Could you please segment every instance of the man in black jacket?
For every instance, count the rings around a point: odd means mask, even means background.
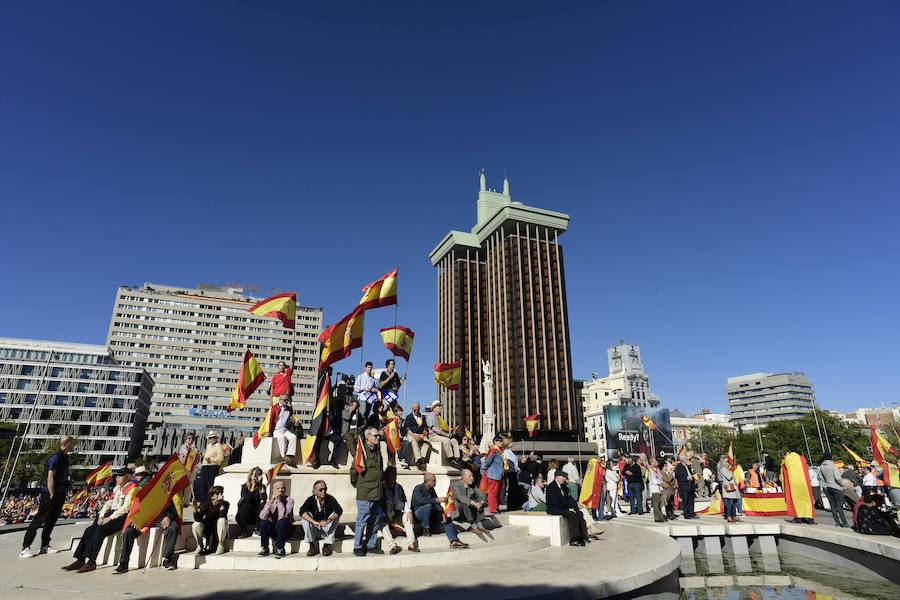
[[[327,493],[327,485],[323,480],[319,480],[314,483],[312,496],[308,497],[299,510],[305,540],[311,544],[306,555],[311,557],[319,554],[318,540],[323,539],[322,555],[327,557],[332,554],[335,535],[340,517],[342,513],[342,508],[334,497]]]
[[[629,514],[644,514],[643,505],[643,495],[644,483],[643,472],[635,457],[631,456],[628,463],[623,470],[628,486],[630,509]]]
[[[412,453],[412,457],[415,462],[417,468],[422,471],[426,471],[429,453],[430,455],[431,446],[427,439],[428,435],[428,431],[425,416],[421,414],[419,403],[415,402],[412,405],[410,414],[406,417],[404,424],[406,431],[405,439],[409,442]]]
[[[685,452],[680,461],[675,468],[675,476],[681,503],[681,508],[683,512],[683,516],[686,520],[699,518],[694,514],[694,502],[696,486],[695,475],[692,468],[690,458]]]
[[[224,553],[228,529],[227,517],[229,509],[229,503],[224,500],[224,490],[222,486],[213,486],[209,491],[209,500],[202,503],[194,513],[194,521],[192,529],[197,545],[197,554],[206,555],[215,551],[217,555]]]
[[[569,490],[566,484],[567,474],[559,468],[555,473],[554,481],[545,487],[547,514],[562,516],[567,523],[570,536],[570,546],[585,546],[588,535],[587,526],[575,499],[571,497]]]

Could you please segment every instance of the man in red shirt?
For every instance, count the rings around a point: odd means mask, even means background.
[[[289,400],[292,399],[293,391],[292,378],[295,359],[293,350],[292,349],[291,364],[290,369],[284,361],[280,361],[277,365],[279,371],[272,378],[270,388],[270,394],[273,404],[277,403],[278,398],[282,396],[288,396]]]

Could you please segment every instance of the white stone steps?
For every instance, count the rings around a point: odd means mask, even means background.
[[[181,556],[182,567],[192,567],[204,570],[300,571],[377,570],[432,565],[443,565],[473,561],[500,560],[550,547],[547,538],[522,536],[464,549],[451,549],[445,537],[443,548],[427,548],[418,553],[412,553],[405,549],[399,554],[370,555],[365,557],[352,556],[352,540],[348,540],[351,551],[328,556],[305,557],[305,553],[291,554],[278,560],[272,556],[260,557],[253,552],[231,552],[221,555],[200,556],[193,554]]]

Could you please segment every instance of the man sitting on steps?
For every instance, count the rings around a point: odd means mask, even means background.
[[[286,556],[285,545],[286,541],[290,539],[294,530],[293,522],[294,518],[293,512],[294,500],[286,494],[284,481],[276,481],[273,485],[272,497],[264,504],[259,515],[260,521],[259,526],[261,538],[261,549],[258,556],[269,556],[269,539],[274,537],[274,544],[273,553],[276,559]]]
[[[486,531],[484,525],[487,496],[475,485],[473,474],[469,469],[462,469],[461,474],[461,479],[451,483],[450,488],[454,504],[454,508],[449,515],[452,520],[464,522],[470,524],[470,531],[477,533],[482,533]]]
[[[225,543],[227,539],[228,527],[227,517],[230,504],[224,500],[224,490],[222,486],[213,486],[208,493],[209,500],[202,503],[194,514],[194,522],[192,526],[192,531],[197,544],[197,554],[204,555],[212,553],[221,554],[225,553]]]
[[[450,547],[456,549],[466,549],[469,545],[460,541],[455,526],[444,514],[443,503],[447,501],[447,497],[438,497],[434,489],[436,482],[436,478],[434,474],[426,472],[423,478],[423,483],[418,485],[414,489],[411,501],[411,508],[417,522],[421,525],[422,535],[430,536],[433,531],[439,531],[438,527],[442,527],[450,543]]]
[[[309,544],[308,557],[319,555],[318,539],[323,539],[322,555],[326,557],[332,555],[335,536],[339,520],[343,510],[335,498],[327,493],[327,484],[322,480],[317,480],[313,486],[313,494],[305,500],[299,511],[304,534],[304,538]]]

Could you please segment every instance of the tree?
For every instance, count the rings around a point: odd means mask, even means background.
[[[704,452],[715,461],[721,455],[727,453],[728,448],[733,436],[733,434],[731,430],[721,425],[712,424],[707,426],[701,426],[697,431],[693,431],[686,444],[688,449],[694,451],[695,453]]]

